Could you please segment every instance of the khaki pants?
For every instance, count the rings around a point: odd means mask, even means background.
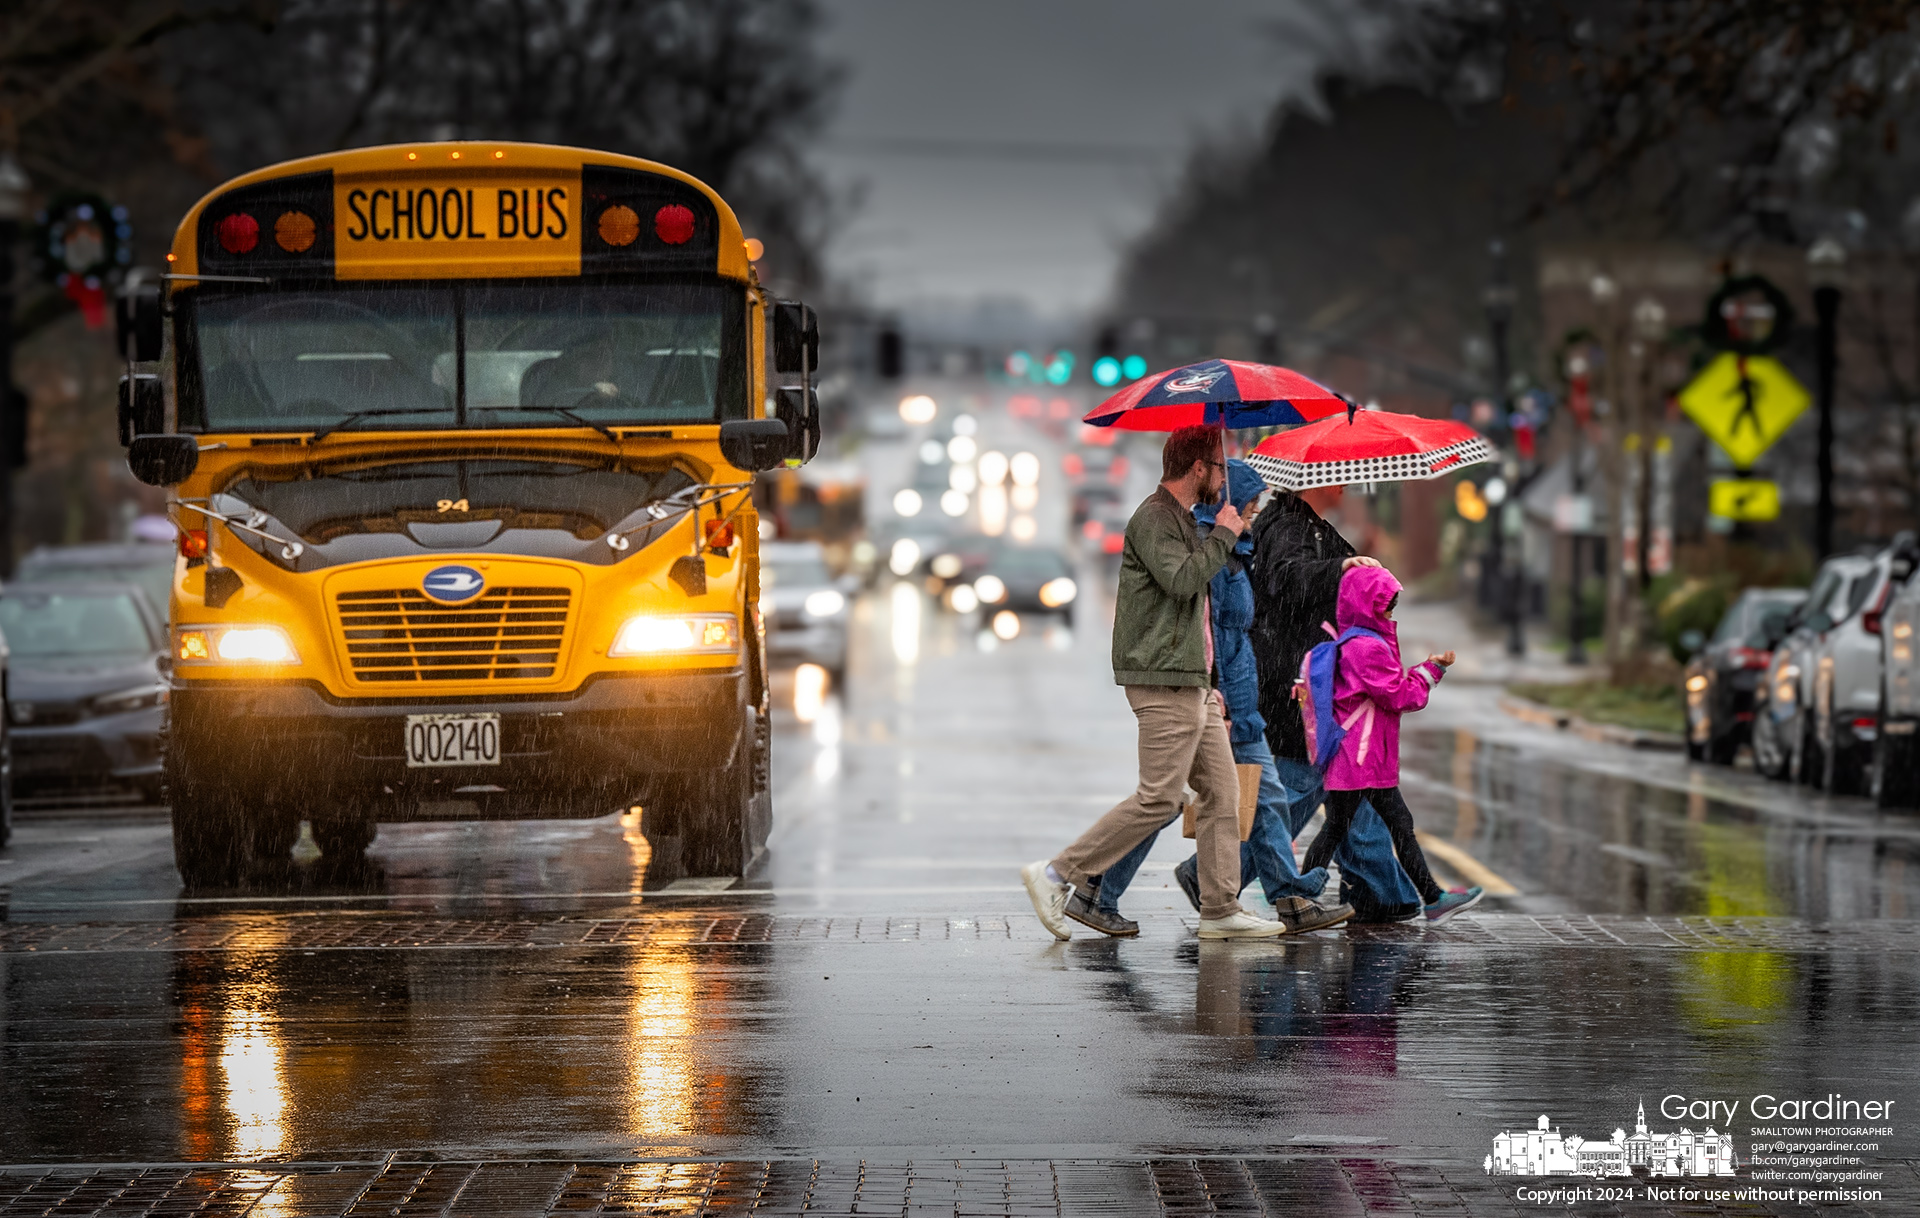
[[[1198,794],[1195,802],[1197,865],[1204,919],[1225,918],[1238,911],[1240,844],[1238,824],[1239,785],[1227,729],[1211,691],[1200,687],[1128,686],[1124,690],[1138,721],[1139,784],[1136,792],[1110,810],[1051,863],[1066,881],[1084,888],[1089,876],[1100,874],[1177,816],[1184,785],[1191,785]]]

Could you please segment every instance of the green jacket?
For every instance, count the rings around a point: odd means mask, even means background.
[[[1112,654],[1117,685],[1188,686],[1209,687],[1212,683],[1207,663],[1203,603],[1210,579],[1228,561],[1237,536],[1225,527],[1214,526],[1203,540],[1192,515],[1162,486],[1144,501],[1129,520],[1119,577]]]

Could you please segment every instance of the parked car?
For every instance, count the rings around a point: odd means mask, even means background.
[[[164,672],[167,626],[140,588],[128,584],[47,582],[11,585],[0,593],[0,631],[8,641],[7,710],[13,753],[13,783],[21,795],[118,787],[131,790],[153,804],[162,801],[160,739],[167,711],[168,685]]]
[[[1912,807],[1920,805],[1920,714],[1920,660],[1916,656],[1916,631],[1920,631],[1920,579],[1909,577],[1903,585],[1892,591],[1885,604],[1880,634],[1881,663],[1876,714],[1878,729],[1873,742],[1867,780],[1868,792],[1881,807]]]
[[[1750,740],[1755,710],[1755,692],[1779,642],[1785,636],[1792,611],[1806,599],[1805,589],[1751,589],[1744,591],[1724,615],[1710,640],[1690,659],[1685,675],[1688,757],[1724,765],[1732,763],[1740,746]]]
[[[1904,532],[1872,556],[1872,571],[1848,590],[1848,614],[1818,638],[1813,647],[1812,729],[1821,768],[1809,781],[1835,793],[1857,794],[1867,792],[1878,725],[1883,653],[1881,636],[1885,609],[1894,594],[1906,586],[1919,558],[1913,533]]]
[[[135,585],[145,593],[149,604],[167,614],[178,554],[174,543],[129,542],[125,543],[88,543],[37,548],[20,561],[14,577],[14,583],[123,583]]]
[[[843,686],[848,652],[851,597],[857,586],[856,581],[835,579],[828,566],[823,547],[817,542],[762,542],[760,549],[762,600],[769,663],[776,664],[817,664],[829,672],[835,689]]]
[[[1789,617],[1787,634],[1775,650],[1764,681],[1764,704],[1757,707],[1752,733],[1756,769],[1769,777],[1813,783],[1825,774],[1813,728],[1813,681],[1816,665],[1815,652],[1821,636],[1862,607],[1875,577],[1875,560],[1870,556],[1855,554],[1831,557],[1819,569],[1806,599]]]
[[[1072,624],[1078,587],[1067,559],[1059,551],[1044,547],[1005,546],[999,549],[971,584],[984,615],[1006,610],[1055,614]]]

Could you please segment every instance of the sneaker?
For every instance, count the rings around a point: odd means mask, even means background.
[[[1057,883],[1048,877],[1046,859],[1025,865],[1021,871],[1022,879],[1040,921],[1058,940],[1071,939],[1071,930],[1064,916],[1065,909],[1073,887],[1063,882]]]
[[[1354,918],[1353,906],[1343,904],[1330,908],[1324,907],[1302,897],[1285,898],[1277,908],[1278,919],[1286,926],[1289,933],[1299,934],[1336,927]]]
[[[1178,885],[1197,912],[1201,911],[1201,899],[1197,873],[1197,856],[1190,856],[1187,860],[1177,865],[1174,870],[1174,876]]]
[[[1288,928],[1283,922],[1262,920],[1242,910],[1225,918],[1215,919],[1202,918],[1199,924],[1198,937],[1204,940],[1213,940],[1275,937],[1287,933]]]
[[[1445,893],[1436,901],[1426,906],[1425,917],[1428,924],[1437,924],[1478,903],[1485,894],[1480,886],[1473,886],[1465,889],[1453,889]]]
[[[1139,923],[1123,917],[1117,912],[1102,909],[1082,891],[1076,889],[1064,907],[1065,916],[1110,936],[1119,937],[1133,937],[1139,935]]]

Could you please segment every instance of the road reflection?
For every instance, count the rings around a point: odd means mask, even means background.
[[[1920,905],[1920,871],[1907,864],[1920,850],[1920,829],[1906,818],[1808,801],[1781,813],[1716,798],[1707,789],[1677,790],[1489,743],[1466,731],[1414,732],[1403,743],[1403,779],[1423,832],[1444,838],[1439,862],[1446,866],[1451,845],[1515,885],[1523,896],[1506,907],[1535,912],[1571,911],[1636,915],[1794,916],[1819,920],[1855,917],[1900,917]]]

